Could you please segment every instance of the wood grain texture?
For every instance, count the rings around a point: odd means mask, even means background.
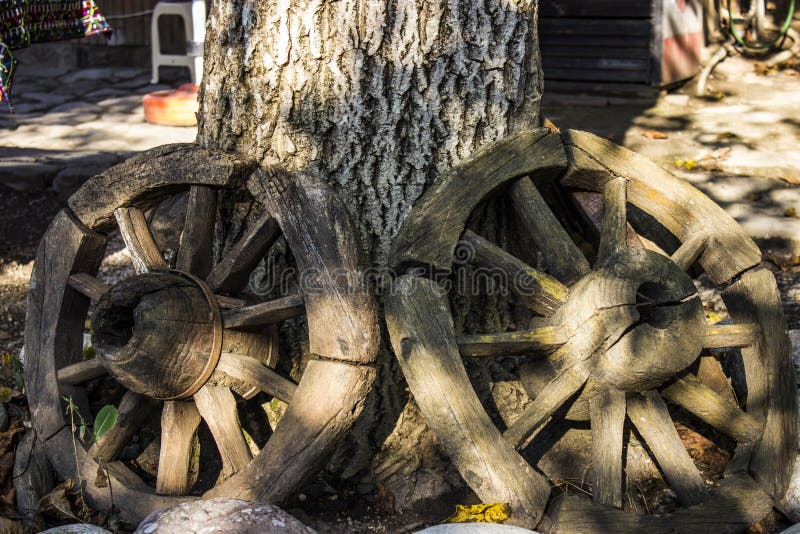
[[[701,265],[717,284],[723,283],[761,261],[761,255],[756,245],[735,221],[706,196],[684,181],[643,157],[604,139],[585,132],[570,130],[565,136],[570,165],[567,174],[562,180],[562,185],[601,192],[606,182],[620,175],[628,180],[628,201],[652,216],[683,243],[695,235],[706,234],[713,237],[699,259]]]
[[[546,386],[538,393],[535,399],[503,433],[503,437],[516,449],[521,449],[525,447],[533,435],[553,414],[557,410],[583,386],[590,374],[591,369],[587,362],[583,362],[562,371]]]
[[[125,243],[135,270],[138,274],[156,270],[163,270],[168,268],[154,240],[142,211],[137,208],[118,208],[114,213],[122,237]]]
[[[515,181],[509,188],[509,196],[518,224],[532,239],[538,250],[542,252],[550,274],[568,286],[590,271],[589,263],[556,218],[532,181],[526,176]]]
[[[207,379],[219,353],[222,335],[220,311],[209,300],[208,296],[196,282],[175,273],[151,272],[127,279],[115,285],[97,304],[92,319],[94,330],[92,340],[100,360],[126,388],[155,398],[168,399],[183,395],[198,387],[203,377]]]
[[[602,217],[600,241],[597,260],[600,264],[627,249],[627,232],[626,201],[627,195],[625,178],[616,177],[605,183],[603,190],[603,213]]]
[[[708,492],[705,480],[693,462],[678,435],[666,406],[657,392],[649,391],[643,395],[629,394],[627,398],[628,414],[631,421],[644,439],[654,456],[665,478],[683,505],[690,506],[702,502],[707,496]]]
[[[759,437],[763,426],[754,418],[698,380],[690,374],[685,374],[661,390],[661,395],[666,399],[676,403],[713,427],[741,443],[748,443]]]
[[[722,292],[722,297],[734,323],[758,323],[761,327],[761,336],[752,346],[741,348],[746,373],[748,390],[747,413],[764,425],[763,435],[753,451],[750,467],[751,474],[777,500],[786,492],[798,444],[797,428],[798,420],[795,377],[786,323],[776,282],[771,272],[765,268],[757,268],[746,273]]]
[[[758,341],[761,333],[761,329],[760,325],[752,323],[744,324],[714,325],[708,325],[703,343],[703,348],[731,348],[746,347],[752,345]]]
[[[62,210],[54,219],[40,243],[30,280],[27,302],[25,333],[25,379],[33,425],[43,442],[64,426],[65,422],[56,375],[57,370],[82,361],[83,335],[85,317],[90,302],[88,298],[68,286],[68,277],[79,272],[95,275],[102,259],[107,238],[86,228],[67,210]]]
[[[226,254],[219,263],[215,265],[206,279],[207,284],[216,292],[231,293],[237,293],[245,288],[249,280],[250,274],[264,257],[280,235],[278,224],[269,213],[263,213],[253,225],[246,228],[245,233]]]
[[[258,388],[262,391],[285,402],[290,403],[297,387],[294,383],[280,375],[254,358],[244,355],[222,351],[216,371],[224,373],[238,380]],[[211,381],[215,381],[213,375]]]
[[[139,433],[142,426],[160,404],[155,400],[131,391],[127,391],[120,402],[118,409],[118,416],[117,423],[94,443],[89,451],[89,456],[101,462],[109,462],[115,459],[125,446],[130,443],[131,438]]]
[[[315,477],[333,453],[338,443],[345,438],[355,420],[362,411],[366,397],[375,379],[376,370],[370,367],[322,360],[310,360],[308,364],[290,406],[263,449],[247,468],[205,494],[203,498],[233,497],[262,502],[280,502],[300,489],[304,483]]]
[[[707,245],[709,240],[709,236],[702,234],[689,237],[685,242],[683,242],[680,246],[671,256],[671,260],[683,270],[688,270],[697,260],[701,256]]]
[[[306,312],[302,295],[291,295],[269,301],[224,312],[223,321],[226,328],[246,329],[276,323],[291,318],[301,316]]]
[[[623,503],[623,485],[622,481],[623,471],[623,432],[626,410],[625,393],[617,390],[608,390],[594,397],[589,401],[590,407],[592,442],[593,483],[592,490],[594,503],[621,508]]]
[[[213,251],[214,229],[216,218],[217,191],[207,186],[190,186],[184,223],[180,236],[177,256],[174,268],[191,273],[200,278],[204,278],[209,274],[213,261]]]
[[[156,493],[166,495],[184,495],[188,493],[191,484],[189,472],[193,445],[201,417],[193,402],[185,401],[167,401],[163,404],[161,419],[161,437],[159,459],[156,486]]]
[[[328,185],[307,174],[290,174],[276,168],[259,168],[247,184],[254,197],[261,201],[278,222],[297,263],[309,330],[309,351],[322,357],[366,363],[373,362],[377,352],[380,336],[377,326],[377,309],[375,300],[368,287],[364,273],[365,265],[356,233],[345,206]]]
[[[772,508],[773,501],[754,480],[745,474],[722,479],[709,498],[700,504],[679,510],[667,515],[634,514],[608,507],[597,506],[588,499],[575,496],[564,496],[553,503],[548,513],[553,519],[553,526],[550,530],[550,534],[607,534],[611,532],[621,534],[665,534],[686,533],[731,534],[740,533],[766,516]]]
[[[279,358],[278,335],[276,325],[272,325],[267,331],[255,332],[250,332],[231,330],[223,330],[223,339],[221,353],[228,354],[228,361],[243,358],[254,361],[259,365],[273,368],[277,365]],[[219,362],[208,382],[215,384],[227,386],[247,400],[252,398],[261,391],[258,382],[249,377],[244,381],[219,369]],[[246,372],[234,363],[234,370],[240,373]],[[255,371],[261,371],[256,366]],[[294,387],[293,383],[290,387]]]
[[[114,211],[121,207],[136,207],[143,210],[152,207],[167,195],[187,188],[192,185],[234,188],[240,186],[245,178],[255,168],[255,163],[244,158],[217,150],[205,150],[194,144],[171,144],[157,147],[141,153],[88,180],[68,201],[69,206],[78,218],[88,227],[101,232],[108,232],[114,228]]]
[[[569,291],[566,286],[553,277],[527,265],[517,258],[477,234],[467,230],[462,237],[463,241],[472,248],[475,263],[490,272],[497,269],[503,273],[503,277],[510,290],[527,306],[534,311],[544,316],[551,316],[567,299]]]
[[[393,242],[389,266],[396,269],[406,266],[428,266],[436,270],[447,271],[451,268],[452,254],[463,231],[467,219],[479,202],[500,185],[525,175],[531,175],[535,178],[545,179],[555,177],[566,169],[566,160],[558,136],[547,129],[543,128],[513,135],[475,153],[470,160],[454,167],[439,179],[416,201],[413,218],[407,218]]]
[[[464,479],[483,502],[509,502],[515,519],[528,525],[535,525],[540,520],[550,493],[548,481],[532,469],[503,437],[486,414],[470,383],[458,351],[446,296],[431,280],[406,276],[397,279],[395,292],[387,299],[386,310],[387,323],[394,349],[412,393],[426,419]]]
[[[100,360],[96,358],[93,358],[88,360],[69,365],[57,371],[57,378],[59,383],[73,385],[77,385],[89,380],[103,376],[108,372]]]
[[[459,350],[463,356],[498,356],[519,355],[533,352],[544,353],[553,351],[565,342],[566,338],[561,328],[552,326],[546,326],[530,330],[507,332],[492,334],[482,334],[458,336],[457,341]]]
[[[222,471],[224,479],[246,468],[251,461],[251,454],[242,432],[237,411],[236,400],[228,388],[206,384],[194,396],[196,408],[208,426],[213,436],[223,463]]]
[[[70,276],[68,282],[69,286],[94,301],[98,300],[108,291],[109,286],[96,278],[86,273],[77,273]]]

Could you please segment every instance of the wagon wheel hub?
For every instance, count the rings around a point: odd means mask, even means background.
[[[626,249],[611,256],[571,288],[570,297],[553,319],[563,327],[568,339],[560,351],[564,358],[574,362],[592,357],[592,376],[595,382],[626,391],[643,391],[660,385],[687,367],[696,359],[702,348],[705,319],[701,303],[691,279],[667,257],[644,249]]]
[[[100,300],[92,317],[93,343],[103,364],[114,377],[129,390],[162,400],[186,398],[196,393],[211,376],[219,360],[222,342],[222,326],[220,310],[209,288],[196,278],[184,272],[174,270],[146,272],[127,279],[113,286]]]

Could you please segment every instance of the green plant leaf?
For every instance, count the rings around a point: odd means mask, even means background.
[[[118,410],[112,405],[105,405],[100,410],[95,418],[94,427],[94,433],[95,439],[100,438],[116,425],[118,418]]]

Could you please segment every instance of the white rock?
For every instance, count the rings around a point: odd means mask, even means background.
[[[73,524],[71,525],[64,525],[52,528],[42,532],[39,534],[111,534],[111,532],[105,529],[89,524]]]
[[[314,531],[286,512],[274,505],[256,503],[235,499],[213,499],[193,501],[181,504],[169,509],[150,514],[139,526],[134,534],[172,534],[178,532],[213,532],[217,534],[314,534]]]

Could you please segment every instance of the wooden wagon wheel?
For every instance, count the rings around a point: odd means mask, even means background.
[[[515,135],[484,150],[437,181],[411,211],[395,241],[391,264],[404,273],[387,300],[387,322],[394,349],[419,408],[468,484],[484,502],[510,502],[514,522],[552,532],[735,532],[763,518],[786,490],[797,445],[797,412],[794,377],[785,324],[774,276],[760,265],[759,249],[725,212],[693,187],[636,154],[590,134],[571,130],[562,137],[543,128]],[[461,336],[455,331],[447,297],[434,278],[451,272],[456,246],[466,248],[476,264],[503,273],[519,300],[536,314],[529,330]],[[553,416],[591,420],[592,499],[564,495],[550,501],[551,483],[518,453]],[[502,433],[490,419],[472,387],[461,358],[521,355],[520,374],[533,400]],[[623,427],[633,425],[683,507],[667,516],[623,512]],[[519,226],[531,235],[547,266],[546,272],[532,267],[464,227],[471,212],[490,193],[508,193]],[[665,399],[736,441],[736,450],[720,481],[707,481],[690,458],[673,424]],[[704,348],[741,347],[747,383],[746,406],[740,407],[701,382],[688,370]],[[556,186],[562,196],[574,198],[588,220],[598,223],[599,244],[593,269],[534,184]],[[694,267],[703,269],[720,288],[733,324],[707,326],[700,299],[688,273]]]
[[[41,242],[31,279],[26,330],[26,379],[34,429],[59,477],[83,479],[89,503],[99,508],[116,505],[125,519],[136,523],[149,513],[192,497],[189,470],[195,434],[201,419],[205,421],[219,451],[224,475],[206,495],[279,502],[320,469],[336,444],[344,437],[359,412],[376,373],[372,367],[378,341],[376,304],[358,276],[361,260],[353,226],[342,203],[329,187],[311,176],[261,168],[223,153],[205,151],[194,145],[171,145],[148,151],[88,181],[69,201],[69,207],[58,214]],[[94,443],[85,448],[73,434],[61,398],[72,397],[86,419],[89,415],[82,385],[107,374],[127,388],[119,406],[119,423]],[[238,295],[282,231],[304,280],[299,294],[253,304]],[[212,251],[218,191],[245,187],[266,210],[215,265]],[[273,370],[277,356],[274,323],[306,314],[311,358],[298,385]],[[155,489],[148,486],[123,463],[114,460],[148,417],[161,411],[161,445]],[[167,265],[155,243],[143,212],[173,194],[188,190],[186,215],[174,264]],[[261,391],[290,405],[261,452],[244,437],[237,414],[237,397],[249,398]],[[137,274],[109,287],[96,277],[110,229],[119,228]],[[95,302],[91,320],[97,358],[82,360],[82,339],[89,302]],[[99,465],[107,466],[110,482],[96,477]]]

